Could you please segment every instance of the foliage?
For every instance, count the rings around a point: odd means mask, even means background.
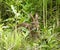
[[[60,0],[0,0],[0,50],[60,50]]]

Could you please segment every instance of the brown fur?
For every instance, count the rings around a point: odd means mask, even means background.
[[[36,13],[33,17],[32,14],[30,14],[32,21],[31,23],[27,23],[25,22],[17,25],[17,28],[22,26],[26,28],[31,32],[29,33],[33,36],[31,37],[38,37],[36,36],[40,33],[38,32],[39,30],[39,23],[38,18],[38,14]],[[36,33],[36,31],[37,31],[37,32]]]

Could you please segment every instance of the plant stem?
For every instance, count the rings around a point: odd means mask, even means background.
[[[57,27],[59,27],[59,9],[58,0],[56,0],[56,4],[57,10],[56,11],[56,15]]]

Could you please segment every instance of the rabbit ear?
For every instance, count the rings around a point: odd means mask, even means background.
[[[35,14],[35,19],[38,20],[38,13]]]
[[[34,21],[35,19],[33,15],[31,14],[30,13],[31,20]]]

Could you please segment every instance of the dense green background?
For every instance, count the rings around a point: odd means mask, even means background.
[[[60,50],[60,0],[0,0],[0,50]],[[36,39],[32,37],[30,37],[30,32],[29,34],[30,31],[25,27],[23,27],[19,26],[19,29],[16,27],[17,25],[23,23],[24,22],[25,24],[25,22],[30,24],[32,22],[30,16],[31,18],[30,13],[33,17],[37,12],[38,16],[38,19],[37,20],[39,23],[39,30],[37,30],[37,32],[40,31],[39,34],[39,38]],[[22,31],[20,31],[21,28]],[[17,31],[18,29],[18,33]],[[35,29],[34,31],[36,31]],[[37,34],[36,35],[37,37]]]

